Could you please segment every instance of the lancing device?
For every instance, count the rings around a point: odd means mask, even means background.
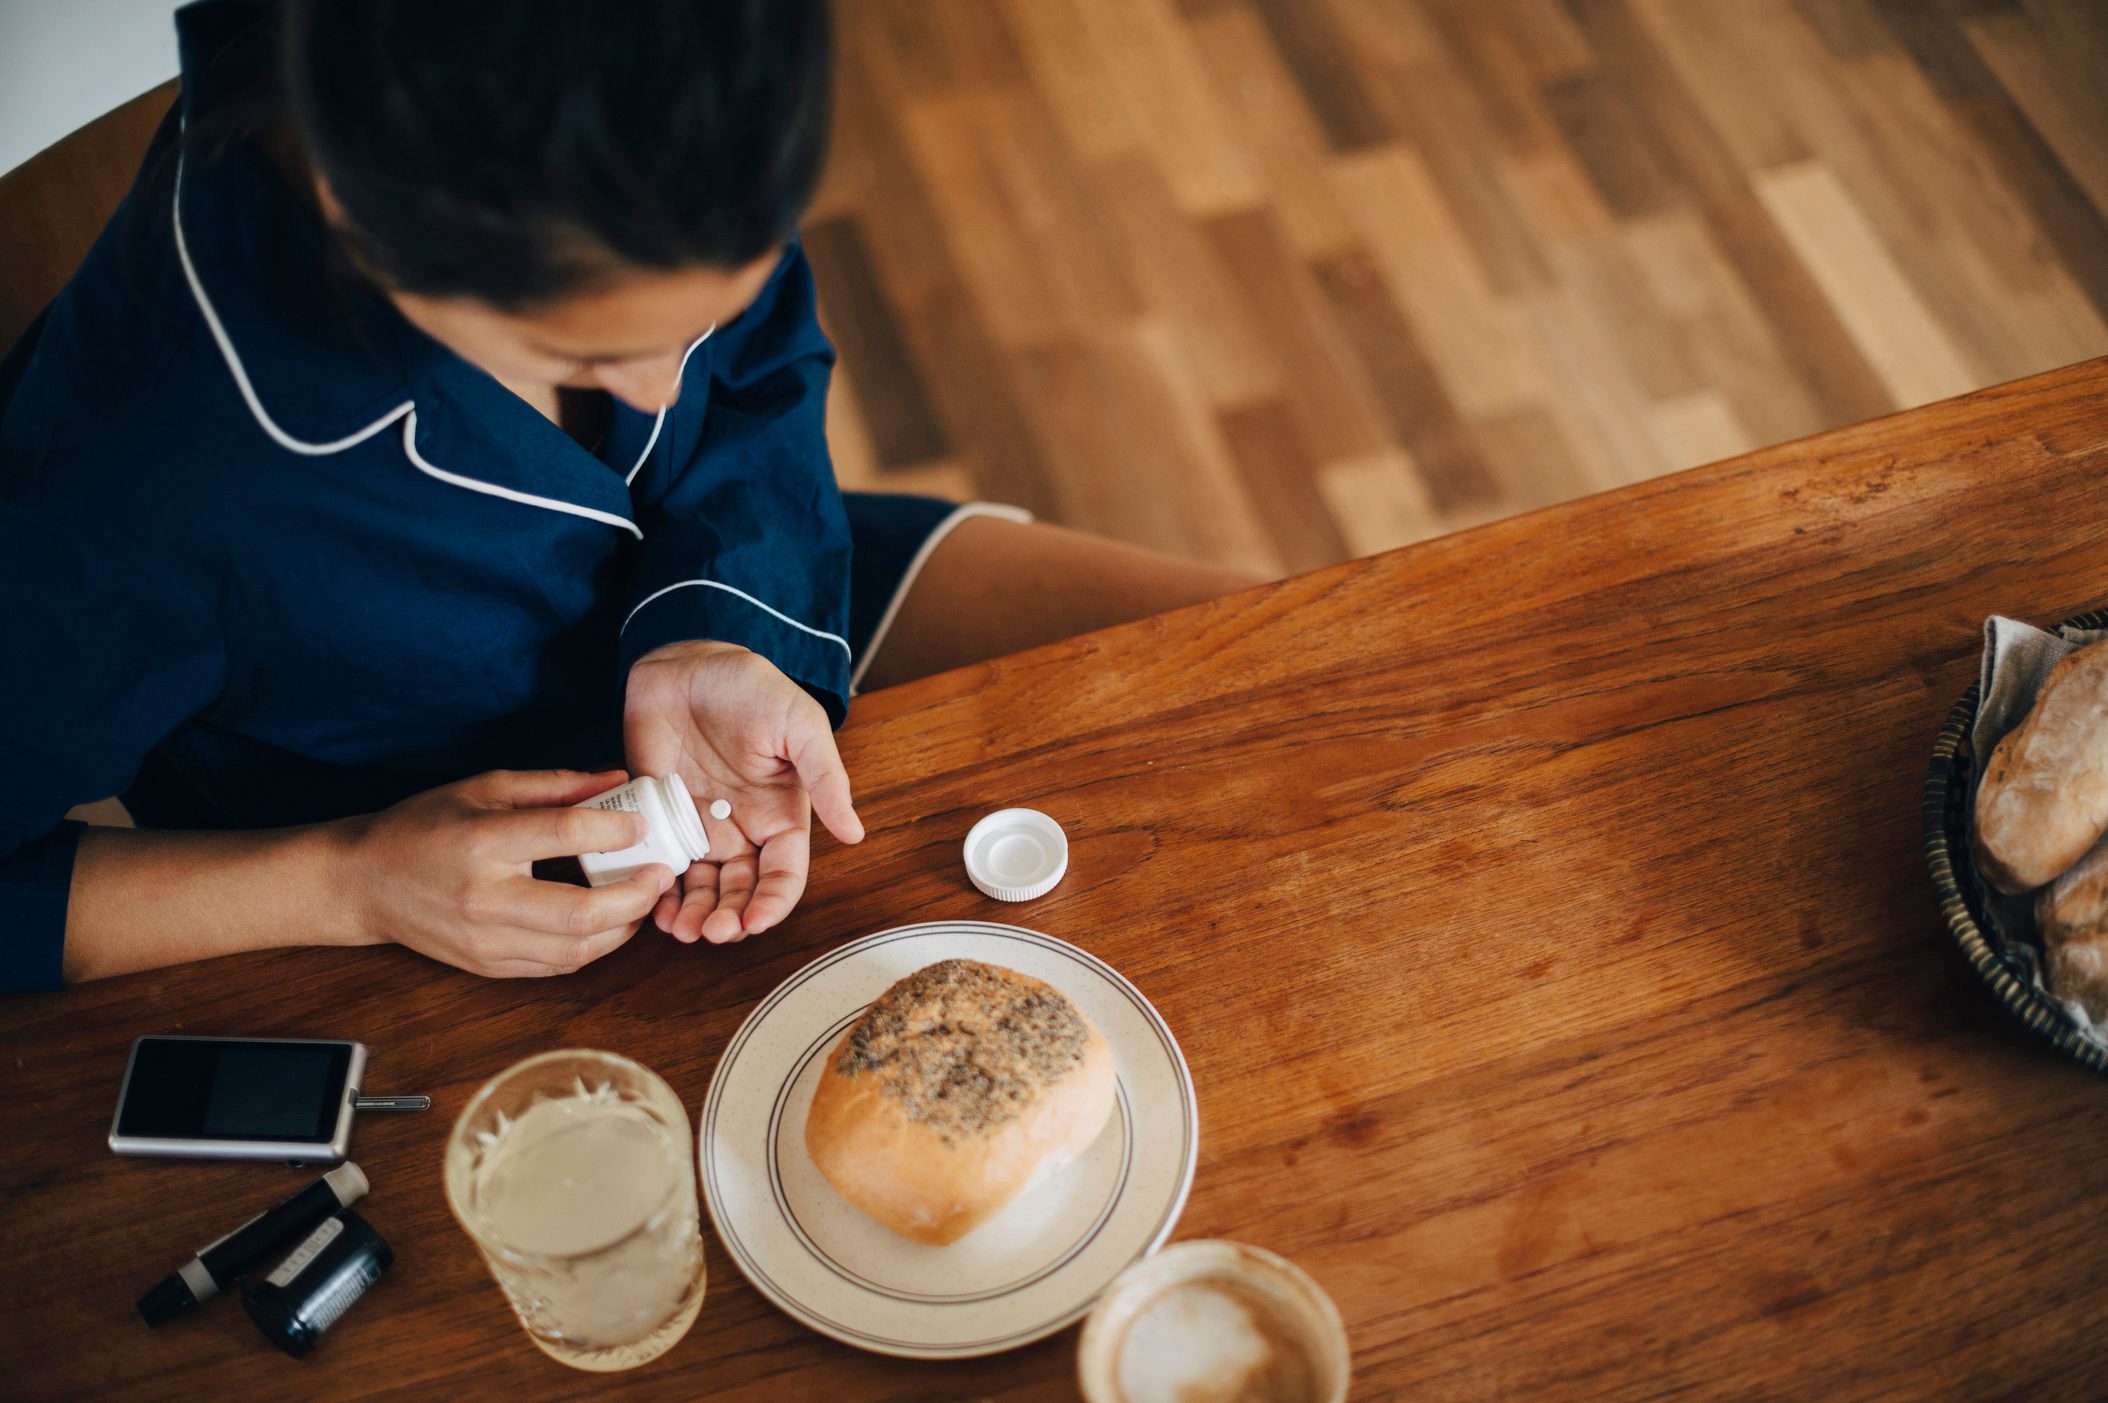
[[[151,1328],[208,1299],[278,1253],[323,1221],[368,1193],[369,1183],[357,1164],[347,1161],[225,1236],[202,1249],[138,1300],[136,1309]]]

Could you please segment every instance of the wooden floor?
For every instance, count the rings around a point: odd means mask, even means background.
[[[830,414],[844,484],[995,498],[1148,545],[1271,570],[1299,571],[2108,351],[2108,2],[2076,0],[854,0],[841,6],[842,74],[834,165],[805,233],[843,365]]]

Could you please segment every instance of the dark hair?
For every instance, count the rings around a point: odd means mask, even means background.
[[[395,289],[433,296],[464,296],[506,307],[533,306],[592,285],[627,267],[741,266],[785,240],[811,197],[824,160],[831,106],[831,33],[826,0],[488,0],[284,0],[278,77],[296,135],[344,212],[338,231],[357,263]]]

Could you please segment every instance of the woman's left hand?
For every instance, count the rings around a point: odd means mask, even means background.
[[[656,924],[683,942],[727,943],[767,930],[787,916],[804,890],[808,870],[810,817],[815,810],[832,835],[846,844],[862,841],[863,827],[852,806],[849,781],[823,707],[772,663],[738,645],[698,640],[667,645],[639,660],[628,676],[625,706],[625,742],[631,773],[660,777],[678,771],[692,792],[710,840],[710,857],[690,866],[679,886],[662,897],[652,915]],[[721,797],[732,805],[728,820],[709,818],[710,804]]]

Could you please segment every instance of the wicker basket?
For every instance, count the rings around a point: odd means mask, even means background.
[[[1949,714],[1937,741],[1926,781],[1923,822],[1927,859],[1948,927],[1966,959],[1999,1001],[2025,1024],[2074,1059],[2097,1071],[2108,1072],[2108,1051],[2080,1035],[2063,1009],[2034,986],[2008,952],[2006,941],[1984,914],[1983,881],[1975,869],[1969,839],[1971,779],[1975,766],[1970,737],[1980,698],[1980,686],[1972,684]],[[2108,611],[2096,611],[2065,621],[2071,626],[2088,629],[2108,628]]]

